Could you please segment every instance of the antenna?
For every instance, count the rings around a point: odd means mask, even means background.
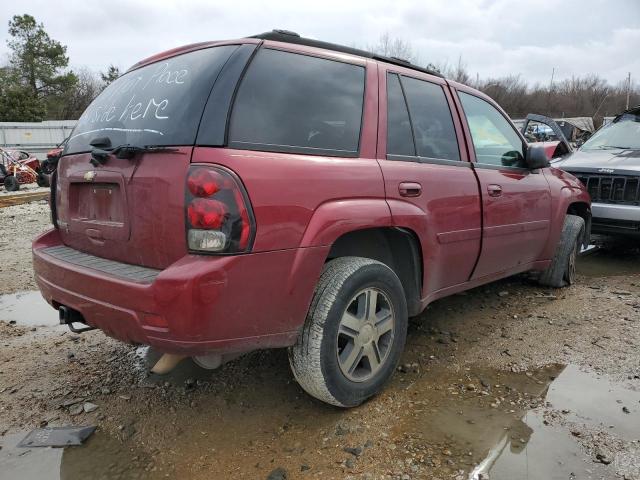
[[[631,85],[631,72],[629,72],[628,75],[627,87],[626,100],[626,106],[625,110],[628,110],[629,108],[630,95]]]

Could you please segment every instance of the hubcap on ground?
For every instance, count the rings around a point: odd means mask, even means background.
[[[342,372],[349,380],[356,382],[366,381],[376,374],[385,363],[389,355],[393,341],[395,325],[393,309],[387,296],[381,291],[374,288],[367,288],[357,293],[350,302],[342,316],[338,330],[337,343],[337,356],[339,365]]]

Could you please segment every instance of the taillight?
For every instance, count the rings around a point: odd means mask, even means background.
[[[239,181],[229,172],[221,168],[205,166],[192,166],[188,172],[186,186],[186,222],[188,246],[190,251],[200,253],[239,253],[248,251],[251,247],[255,226],[247,195]]]

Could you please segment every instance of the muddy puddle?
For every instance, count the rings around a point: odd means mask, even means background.
[[[126,401],[124,410],[110,412],[127,428],[110,433],[99,430],[82,446],[63,449],[18,449],[14,446],[25,434],[0,437],[0,478],[75,479],[98,478],[265,478],[278,467],[288,471],[288,478],[366,478],[408,473],[411,479],[432,478],[481,479],[485,473],[493,480],[608,479],[623,471],[631,479],[640,478],[640,392],[571,366],[551,365],[524,372],[501,371],[473,367],[457,369],[440,365],[402,368],[385,392],[358,408],[343,411],[308,398],[286,374],[286,356],[278,352],[252,354],[223,367],[224,374],[205,371],[185,360],[163,382],[148,376],[148,386]],[[609,465],[595,461],[597,445],[589,432],[604,430],[611,445]],[[182,399],[182,409],[156,403],[151,409],[143,404],[147,392],[158,399],[174,389]],[[250,366],[255,373],[250,379],[235,381],[233,371]],[[134,353],[141,363],[154,362],[154,356],[142,349]],[[229,379],[229,383],[215,382],[218,376]]]
[[[0,295],[0,320],[10,323],[14,323],[18,325],[34,327],[43,326],[54,326],[59,324],[58,312],[54,309],[44,300],[39,291],[29,291],[10,294]]]
[[[154,464],[152,455],[139,447],[126,444],[119,439],[97,430],[83,445],[64,448],[41,447],[37,448],[21,448],[16,445],[27,435],[27,431],[0,437],[0,480],[59,480],[94,479],[98,480],[123,479],[145,479],[172,476],[172,472],[160,471]]]
[[[640,274],[640,250],[637,246],[626,243],[610,243],[590,249],[582,253],[577,262],[577,270],[579,274],[591,277],[603,277],[636,274]]]
[[[583,478],[614,478],[618,476],[631,479],[640,479],[640,392],[631,390],[570,365],[560,371],[558,376],[548,387],[541,406],[516,415],[512,423],[505,423],[503,433],[484,459],[472,472],[470,478],[474,480],[481,478],[481,473],[487,473],[491,479],[516,479],[537,480]],[[607,430],[606,436],[591,434]],[[597,456],[603,452],[605,456],[600,462]]]

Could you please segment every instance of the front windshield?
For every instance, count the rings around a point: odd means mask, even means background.
[[[602,128],[593,135],[581,148],[581,150],[622,149],[640,150],[640,114],[636,114],[628,113],[623,115],[610,124]]]

